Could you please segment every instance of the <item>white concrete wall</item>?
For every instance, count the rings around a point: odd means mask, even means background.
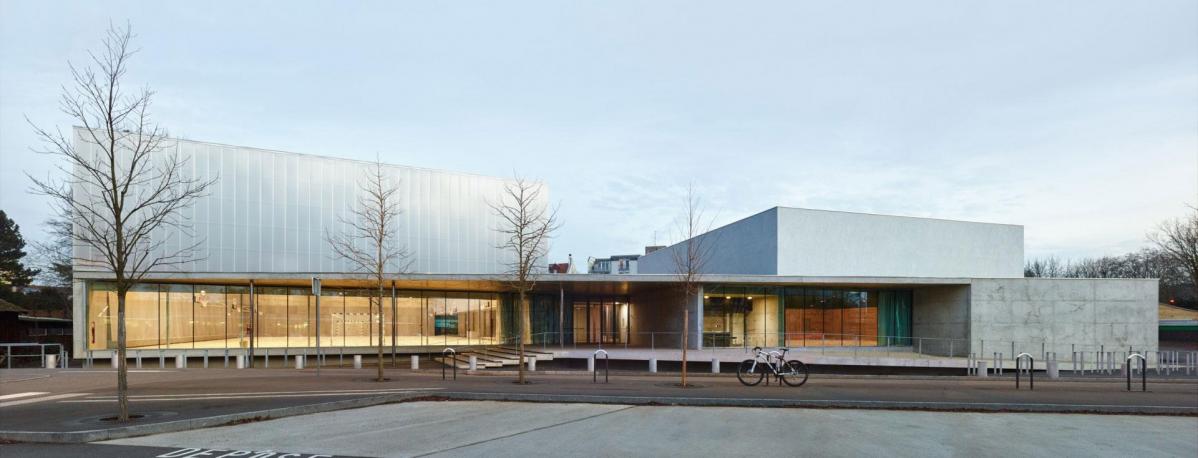
[[[1014,353],[1027,352],[1040,359],[1042,342],[1046,351],[1056,351],[1059,358],[1068,359],[1072,350],[1093,352],[1100,350],[1126,352],[1130,347],[1137,351],[1155,351],[1158,344],[1158,281],[1154,279],[1038,279],[1023,278],[1019,279],[972,279],[970,303],[971,312],[970,321],[971,348],[982,356],[988,357],[994,352],[1003,352],[1005,357],[1010,358],[1014,341]]]
[[[696,243],[700,244],[709,254],[701,273],[726,273],[755,275],[770,275],[777,274],[778,249],[777,244],[777,208],[765,211],[711,231],[696,238]],[[673,274],[677,272],[672,253],[685,250],[684,244],[679,243],[640,257],[638,261],[638,272],[646,274]]]
[[[777,207],[718,228],[695,239],[711,247],[703,273],[719,274],[815,276],[942,277],[1020,278],[1023,274],[1023,226]],[[685,250],[681,242],[640,258],[639,272],[663,274],[676,273],[671,253]]]
[[[913,344],[922,353],[949,356],[964,356],[969,354],[970,310],[970,287],[965,285],[952,285],[948,286],[921,287],[913,290],[912,323],[912,337],[920,338]]]
[[[1023,226],[790,208],[778,208],[778,260],[777,275],[837,276],[1018,278],[1023,276]]]

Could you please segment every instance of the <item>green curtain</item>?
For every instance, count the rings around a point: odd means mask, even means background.
[[[911,345],[911,325],[912,295],[911,291],[880,291],[879,296],[878,324],[879,344],[887,345],[906,346]],[[890,338],[884,338],[880,336],[887,336]]]

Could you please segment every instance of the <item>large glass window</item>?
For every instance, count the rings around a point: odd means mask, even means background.
[[[289,317],[287,312],[288,300],[286,288],[261,287],[256,289],[257,329],[256,341],[255,346],[259,348],[279,348],[287,346],[288,324]]]
[[[212,349],[315,347],[318,337],[323,347],[378,345],[379,325],[383,328],[383,344],[402,346],[495,344],[503,332],[498,294],[430,291],[397,291],[393,300],[389,289],[381,300],[371,300],[372,290],[346,290],[325,287],[322,292],[319,315],[316,309],[316,301],[307,288],[256,287],[252,299],[248,287],[216,285],[142,284],[126,295],[127,340],[129,348]],[[116,338],[116,295],[111,283],[89,283],[87,299],[87,348],[97,350],[114,349]],[[539,314],[533,325],[541,336],[557,335],[557,303],[544,296],[532,306]],[[619,320],[613,308],[610,320]]]
[[[163,318],[166,337],[162,343],[164,348],[192,348],[194,331],[194,306],[191,285],[161,285],[159,299],[165,307],[166,313]]]
[[[865,346],[910,344],[911,291],[883,291],[848,288],[821,288],[803,287],[763,288],[716,285],[708,288],[704,300],[704,346],[773,346],[781,343],[794,346]],[[879,337],[891,335],[890,339]]]
[[[226,301],[225,288],[221,286],[210,286],[202,285],[194,287],[194,323],[193,327],[194,331],[193,339],[195,348],[226,348]]]

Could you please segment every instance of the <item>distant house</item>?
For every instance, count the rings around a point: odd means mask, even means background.
[[[0,298],[0,343],[60,343],[69,348],[70,342],[72,320],[54,317],[32,316],[33,312],[4,300]]]

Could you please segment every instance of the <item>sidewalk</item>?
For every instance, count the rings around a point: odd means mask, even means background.
[[[101,419],[115,414],[115,378],[112,370],[80,370],[58,371],[30,370],[0,372],[0,439],[31,441],[78,442],[140,435],[420,399],[525,401],[532,402],[577,402],[606,404],[903,409],[917,410],[1198,415],[1198,380],[1148,381],[1149,392],[1127,392],[1123,379],[1052,380],[1037,377],[1034,391],[1015,389],[1013,378],[833,376],[814,374],[806,385],[796,388],[776,385],[745,387],[731,374],[693,374],[688,381],[697,386],[679,389],[677,374],[637,375],[613,374],[610,383],[593,383],[590,373],[530,373],[531,385],[515,385],[512,376],[458,374],[458,380],[441,380],[440,371],[388,369],[388,382],[373,382],[373,369],[324,369],[319,377],[313,370],[246,369],[183,370],[130,370],[131,412],[145,416],[122,426]]]

